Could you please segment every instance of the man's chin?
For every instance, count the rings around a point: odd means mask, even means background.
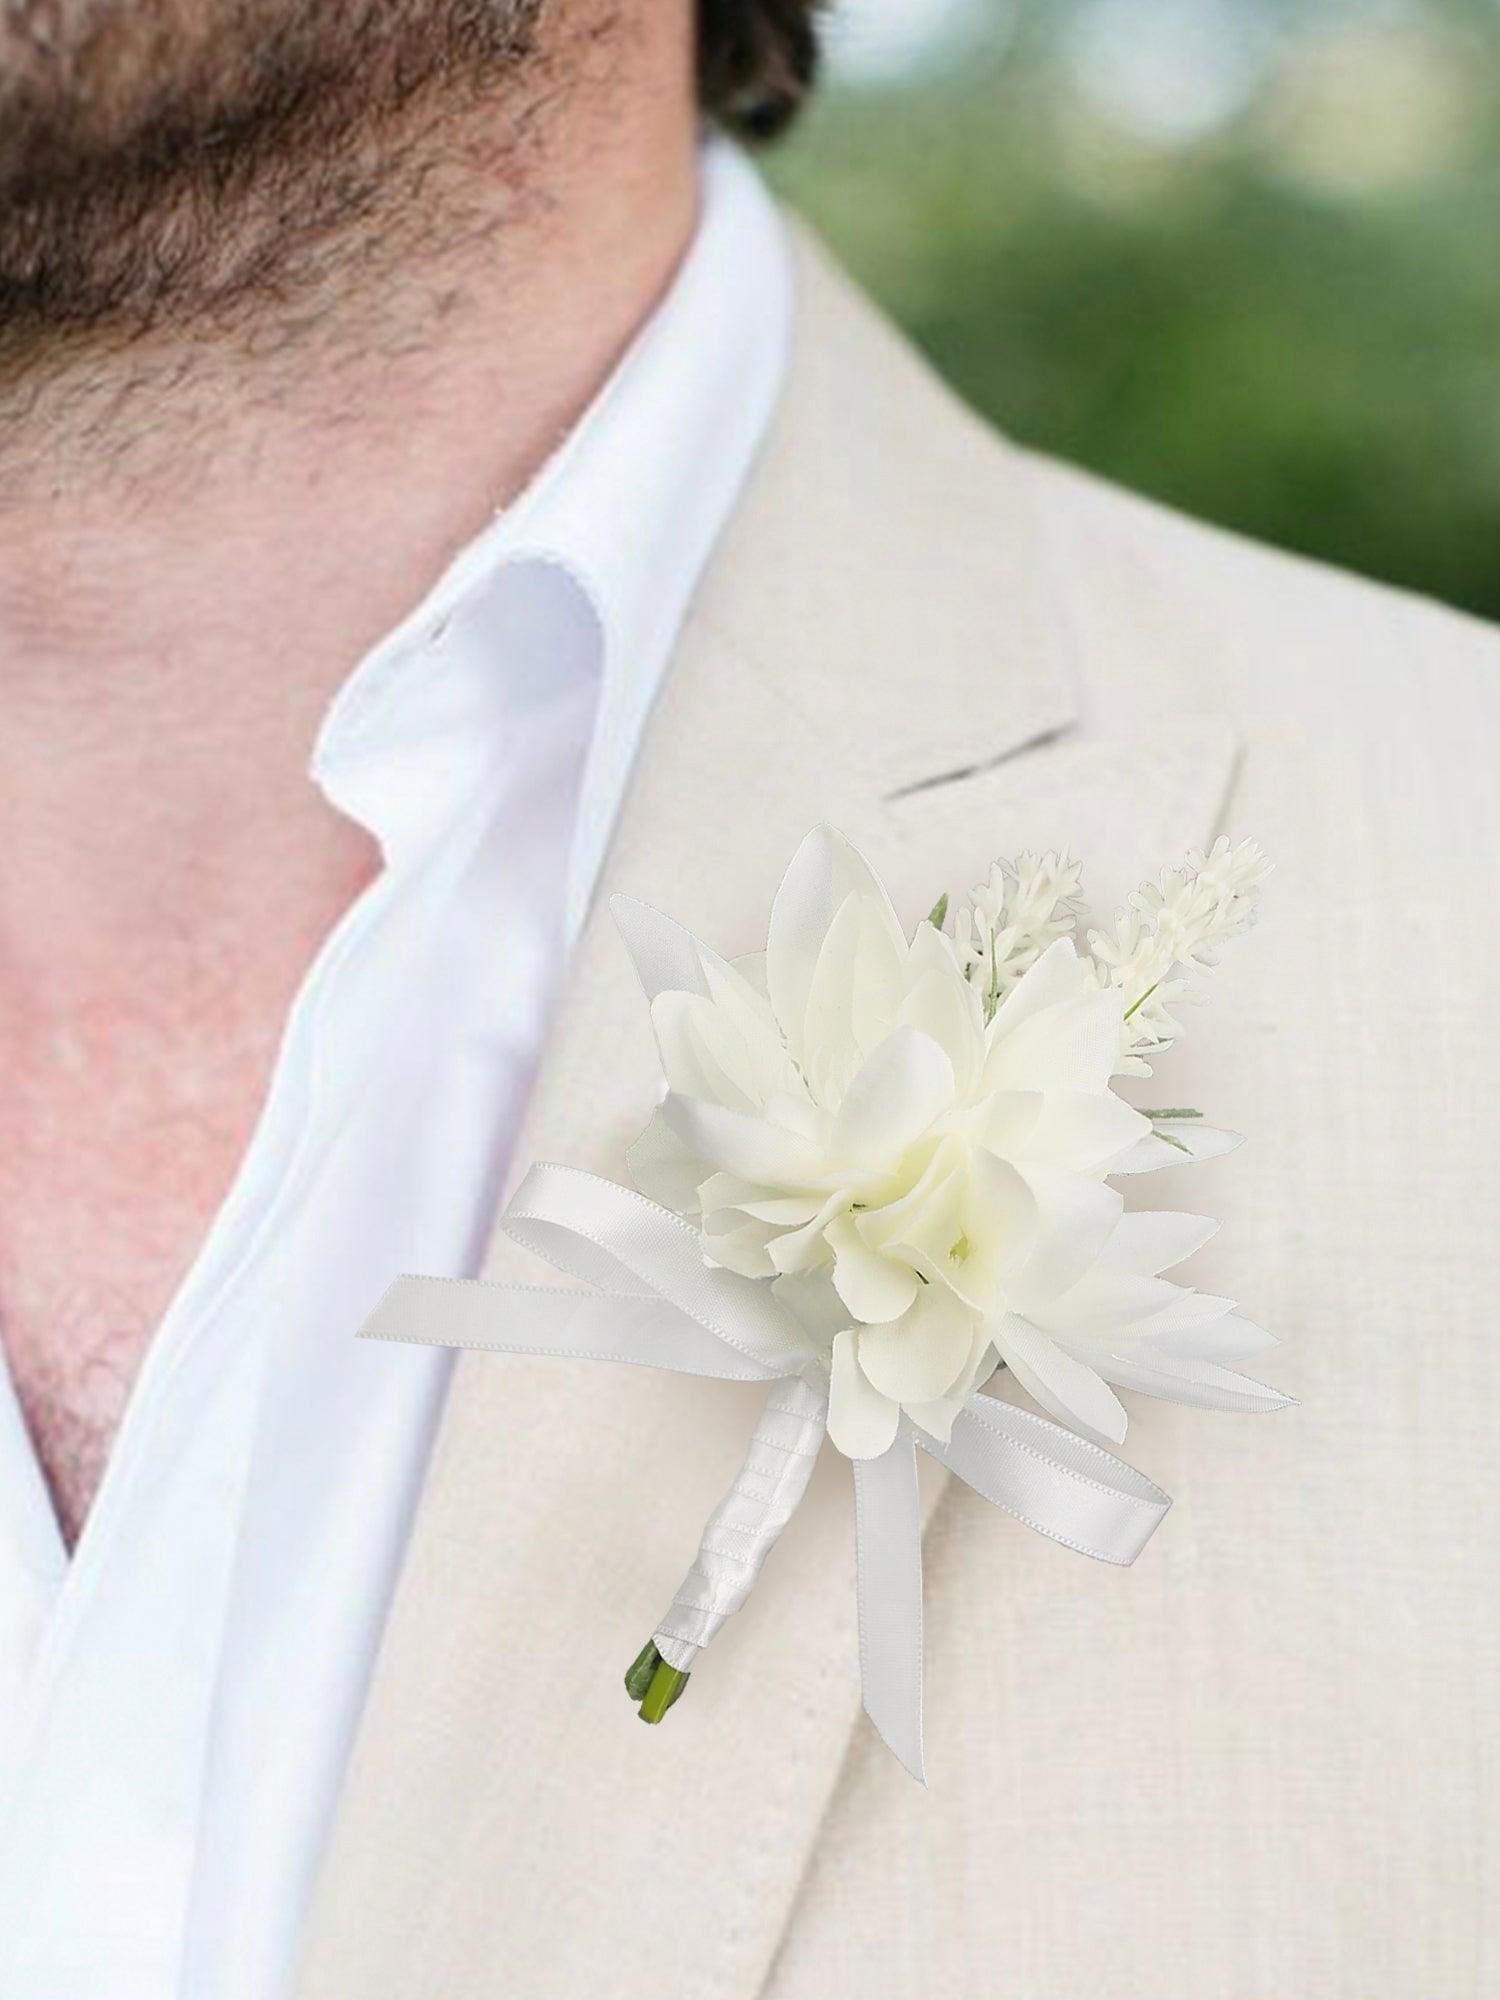
[[[168,0],[166,7],[128,0],[0,0],[0,311],[7,359],[51,333],[140,326],[230,309],[253,291],[283,289],[312,251],[397,199],[399,168],[442,142],[446,99],[460,116],[476,99],[518,87],[539,60],[546,0],[260,0]]]

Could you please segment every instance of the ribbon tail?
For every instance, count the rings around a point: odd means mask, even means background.
[[[539,1287],[527,1289],[485,1281],[406,1276],[394,1280],[358,1331],[362,1338],[503,1352],[617,1361],[726,1380],[764,1380],[769,1370],[655,1296]]]
[[[904,1430],[880,1458],[852,1461],[855,1501],[858,1622],[863,1705],[875,1729],[909,1773],[925,1786],[922,1712],[923,1636],[921,1528],[914,1442]]]

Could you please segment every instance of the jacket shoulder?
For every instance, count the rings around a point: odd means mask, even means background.
[[[1418,681],[1474,677],[1479,691],[1500,707],[1500,627],[1430,599],[1196,519],[1057,459],[1026,453],[1053,582],[1080,637],[1109,630],[1116,650],[1131,644],[1192,658],[1195,672],[1212,680],[1215,659],[1252,659],[1274,679],[1315,677],[1324,681],[1383,675]]]

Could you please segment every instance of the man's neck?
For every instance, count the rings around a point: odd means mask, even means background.
[[[252,1129],[289,1001],[318,943],[375,868],[366,835],[332,811],[307,780],[307,759],[327,701],[368,647],[423,595],[450,558],[526,481],[577,418],[669,281],[694,225],[697,158],[687,50],[676,94],[642,88],[638,118],[618,76],[596,118],[575,98],[531,150],[524,177],[485,173],[482,144],[434,164],[429,248],[412,247],[395,270],[330,253],[329,280],[314,297],[277,298],[228,340],[197,327],[72,354],[0,396],[0,1073],[11,1079],[0,1173],[0,1330],[68,1531],[86,1510],[144,1343],[201,1240]]]

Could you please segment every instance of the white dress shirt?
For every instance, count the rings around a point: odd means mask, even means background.
[[[575,432],[530,490],[460,555],[421,606],[361,663],[329,710],[310,767],[329,800],[376,836],[385,866],[321,948],[290,1011],[266,1104],[234,1185],[148,1350],[93,1509],[70,1562],[8,1376],[0,1365],[0,1995],[5,2000],[275,2000],[288,1975],[421,1480],[451,1358],[441,1351],[361,1344],[353,1333],[394,1275],[407,1271],[471,1275],[479,1261],[569,945],[586,911],[646,717],[695,583],[769,422],[783,375],[791,312],[789,263],[775,211],[745,162],[719,143],[704,154],[700,229],[671,290]]]

